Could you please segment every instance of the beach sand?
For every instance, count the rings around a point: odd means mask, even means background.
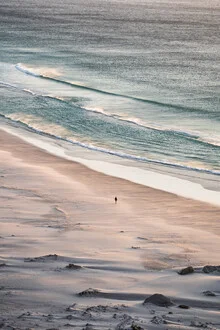
[[[57,157],[29,144],[18,138],[0,130],[0,276],[0,329],[189,329],[197,328],[220,329],[220,271],[217,270],[208,274],[201,271],[204,265],[219,265],[220,245],[220,208],[207,203],[203,203],[99,173],[87,168],[80,164]],[[169,307],[148,303],[143,305],[144,300],[155,293],[162,294],[171,299],[173,305]],[[178,274],[179,270],[190,265],[195,268],[194,273],[182,276]],[[211,291],[213,295],[204,295],[204,291]],[[190,308],[179,308],[179,304]],[[116,195],[118,199],[117,205],[114,200]]]

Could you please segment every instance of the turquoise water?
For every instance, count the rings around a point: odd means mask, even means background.
[[[185,1],[78,1],[31,1],[27,0],[20,2],[13,0],[8,3],[0,3],[0,23],[2,34],[0,49],[0,93],[1,101],[0,116],[40,134],[45,133],[71,143],[73,150],[76,145],[88,150],[97,158],[99,154],[114,155],[120,159],[132,159],[137,167],[143,164],[159,164],[179,168],[187,168],[193,171],[220,174],[220,120],[219,97],[219,40],[220,6],[217,1],[194,1],[193,3]]]

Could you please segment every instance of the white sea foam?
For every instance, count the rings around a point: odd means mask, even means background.
[[[131,117],[125,114],[120,114],[110,113],[106,111],[102,108],[96,107],[90,107],[84,106],[83,109],[109,117],[132,124],[145,128],[164,132],[169,132],[174,134],[178,134],[184,136],[206,143],[215,145],[216,146],[220,146],[220,135],[219,138],[216,135],[212,137],[210,135],[208,136],[197,131],[183,130],[179,129],[175,126],[171,126],[169,127],[142,120],[139,118],[135,117]]]
[[[40,76],[45,77],[56,77],[60,75],[61,73],[57,70],[59,69],[47,67],[36,67],[30,66],[20,63],[19,63],[15,66],[16,68],[16,69],[22,72],[33,76],[40,77]]]
[[[32,68],[32,71],[30,67],[29,69],[28,67],[23,65],[20,63],[15,66],[17,70],[30,75],[38,77],[40,76],[40,73],[35,72]]]
[[[65,98],[59,96],[51,95],[41,95],[41,96],[53,99],[61,101],[65,101],[66,103]]]
[[[95,113],[104,115],[108,117],[114,117],[114,114],[111,114],[105,111],[103,108],[99,107],[94,107],[84,106],[81,108],[87,111],[90,111]]]
[[[18,113],[14,113],[6,115],[5,116],[5,117],[17,122],[27,125],[30,128],[40,133],[48,134],[57,138],[67,139],[71,136],[71,132],[66,129],[60,125],[55,124],[45,121],[45,119],[35,115],[30,114]]]
[[[34,96],[44,97],[53,99],[66,102],[65,99],[65,98],[58,96],[46,94],[46,95],[39,93],[33,91],[29,89],[19,87],[19,86],[12,84],[6,82],[0,81],[0,85],[2,85],[9,88],[14,88],[20,91],[22,91],[26,93],[30,94]]]
[[[17,88],[17,86],[16,85],[1,81],[0,80],[0,84],[6,87],[13,88]]]
[[[11,88],[18,89],[16,90],[22,91],[29,94],[34,95],[39,95],[37,94],[31,90],[29,89],[24,88],[24,89],[14,84],[11,84],[6,82],[0,81],[0,85],[2,85],[6,87]]]
[[[76,161],[83,164],[89,168],[112,176],[121,178],[140,184],[179,195],[185,197],[201,201],[220,206],[220,192],[207,190],[199,184],[171,176],[157,173],[148,170],[144,170],[139,168],[110,163],[96,160],[90,160],[68,155],[63,147],[57,145],[54,141],[47,138],[37,136],[37,137],[30,133],[30,134],[25,133],[20,129],[14,128],[7,125],[1,124],[2,129],[16,136],[17,136],[30,143],[60,157],[70,160]]]
[[[199,131],[191,131],[187,129],[181,129],[174,126],[167,127],[167,125],[161,125],[143,120],[139,118],[129,116],[128,114],[112,113],[108,112],[102,108],[98,107],[90,106],[84,106],[86,107],[78,106],[83,109],[97,113],[123,121],[132,124],[137,125],[144,128],[173,133],[174,134],[179,134],[201,142],[207,143],[216,146],[220,146],[220,136],[213,136],[207,135]],[[61,73],[55,68],[50,68],[42,67],[38,68],[19,63],[15,66],[17,70],[22,72],[33,76],[51,79],[58,83],[62,83],[76,87],[81,87],[87,89],[91,91],[98,92],[114,96],[121,97],[130,98],[134,100],[158,104],[159,106],[160,102],[139,99],[131,96],[123,95],[116,94],[95,89],[86,86],[81,83],[55,79]],[[161,106],[167,106],[170,104],[166,104],[161,103]],[[59,99],[64,100],[61,96]],[[171,106],[175,108],[175,105],[170,105]],[[177,108],[179,107],[177,104]]]
[[[14,121],[16,121],[26,125],[34,131],[38,133],[50,135],[52,137],[63,140],[70,143],[87,149],[118,157],[131,160],[156,164],[172,166],[178,168],[186,169],[195,171],[199,171],[212,174],[220,175],[220,171],[216,171],[208,169],[201,167],[197,167],[185,164],[176,163],[165,160],[161,160],[153,159],[141,156],[133,155],[125,153],[121,151],[118,151],[96,146],[91,143],[85,142],[80,141],[75,139],[75,138],[70,131],[57,124],[52,124],[44,120],[43,118],[27,114],[19,113],[14,113],[3,116]]]
[[[28,89],[23,89],[23,91],[32,95],[38,95],[36,93]]]
[[[173,134],[177,134],[205,143],[215,146],[220,146],[220,136],[216,135],[207,135],[198,131],[182,130],[174,126],[166,127],[168,126],[161,125],[146,121],[136,117],[118,113],[111,113],[100,107],[88,106],[84,106],[78,105],[82,110],[89,111],[117,120],[127,123],[139,126],[145,128],[163,132],[167,132]],[[22,89],[16,85],[1,81],[0,84],[7,87],[15,88],[19,90],[30,94],[36,96],[46,97],[67,103],[71,106],[72,104],[62,96],[58,96],[50,94],[45,94],[37,93],[29,89]],[[27,71],[26,68],[20,65],[18,68],[25,72]],[[28,74],[36,74],[33,72],[28,70]],[[77,107],[77,103],[73,105]]]

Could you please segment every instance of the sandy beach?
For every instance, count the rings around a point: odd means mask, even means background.
[[[0,279],[0,302],[1,306],[0,329],[134,329],[190,329],[197,328],[220,329],[220,268],[216,267],[205,272],[203,267],[207,265],[219,266],[220,244],[220,208],[213,205],[185,198],[96,172],[82,165],[50,154],[0,129]],[[194,272],[186,275],[179,275],[178,271],[192,265]],[[168,301],[161,301],[161,296],[153,296],[153,300],[143,302],[154,294],[164,295]],[[116,195],[118,199],[117,205],[113,200]]]

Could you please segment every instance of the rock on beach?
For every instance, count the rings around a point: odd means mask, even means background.
[[[144,300],[143,305],[150,304],[152,304],[163,307],[168,307],[174,305],[174,304],[171,300],[171,299],[161,294],[155,294],[145,299],[145,302]]]
[[[185,275],[190,274],[194,272],[194,268],[191,266],[189,266],[183,269],[178,272],[179,275]]]

